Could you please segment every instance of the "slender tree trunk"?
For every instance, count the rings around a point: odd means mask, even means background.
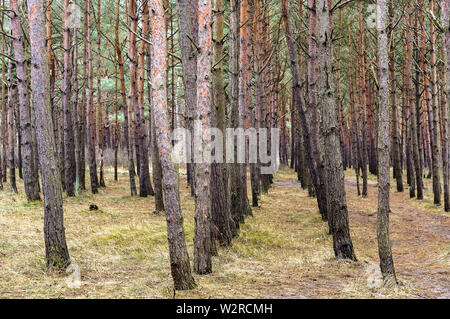
[[[385,284],[391,284],[396,283],[394,264],[392,254],[389,232],[389,219],[390,207],[389,202],[390,180],[389,164],[390,160],[389,151],[389,126],[390,122],[389,115],[389,100],[388,39],[387,18],[388,12],[386,0],[377,0],[377,12],[378,50],[377,54],[378,62],[379,101],[378,122],[378,166],[377,170],[378,176],[378,202],[377,229],[378,249],[379,253],[381,270]]]
[[[104,143],[105,143],[103,135],[103,121],[102,98],[102,94],[101,81],[102,75],[101,52],[101,0],[97,0],[97,123],[97,138],[99,153],[99,172],[98,187],[106,187],[104,176]]]
[[[260,107],[263,88],[262,87],[259,72],[259,65],[261,45],[259,37],[262,32],[260,29],[260,13],[261,1],[255,1],[252,7],[250,7],[248,0],[242,1],[241,12],[241,21],[249,21],[241,26],[240,60],[241,70],[240,97],[242,103],[246,103],[246,90],[250,90],[251,78],[253,74],[255,85],[255,103],[252,103],[249,108],[251,127],[258,130],[260,126],[260,122],[261,112]],[[252,196],[252,207],[258,207],[258,201],[261,191],[261,184],[260,163],[258,158],[256,163],[250,164],[250,169]],[[253,16],[253,29],[251,34],[249,23]],[[251,53],[253,53],[253,69],[251,62]],[[249,73],[248,68],[250,67],[253,73]],[[250,49],[254,52],[249,52]],[[295,154],[295,149],[292,153]],[[251,11],[249,16],[249,10]],[[252,49],[249,48],[250,45]]]
[[[71,61],[70,57],[71,53],[70,30],[70,15],[69,0],[64,0],[63,17],[63,37],[64,59],[64,70],[62,90],[63,94],[62,103],[63,107],[64,127],[64,157],[65,165],[64,164],[65,172],[65,188],[68,196],[75,196],[76,169],[75,158],[75,153],[74,136],[72,111],[71,96]]]
[[[1,59],[2,65],[2,73],[1,96],[2,96],[1,103],[1,123],[2,145],[2,158],[3,160],[1,164],[1,179],[2,181],[1,186],[3,190],[3,182],[6,182],[7,174],[7,148],[8,150],[7,142],[7,113],[8,109],[7,104],[7,96],[6,92],[7,88],[6,82],[7,78],[7,72],[8,64],[6,61],[6,57],[2,55]],[[1,34],[2,38],[1,42],[2,48],[2,52],[6,52],[6,34]],[[1,16],[1,24],[4,25],[4,13]],[[5,0],[2,0],[2,7],[5,7]]]
[[[85,146],[87,138],[86,119],[87,121],[87,105],[86,86],[84,86],[82,90],[81,102],[79,105],[79,120],[80,142],[80,167],[78,171],[78,179],[81,190],[86,190],[86,184],[85,180],[86,170],[86,148]],[[84,82],[87,78],[87,46],[84,42],[83,49],[83,72],[82,76]],[[87,17],[85,14],[84,21],[83,34],[83,38],[87,38],[88,27],[87,26]]]
[[[167,60],[167,43],[164,25],[164,11],[160,0],[150,0],[149,3],[153,45],[152,46],[152,85],[153,89],[152,96],[153,116],[155,125],[156,139],[159,151],[163,171],[166,215],[168,233],[169,249],[171,264],[171,270],[174,283],[175,289],[180,290],[191,289],[195,287],[195,282],[191,274],[190,263],[185,241],[183,222],[178,190],[178,178],[173,164],[170,157],[171,151],[171,144],[169,138],[169,129],[167,121],[167,88],[166,84]]]
[[[390,33],[391,42],[390,40],[389,62],[389,66],[391,77],[391,93],[392,125],[392,139],[393,159],[393,167],[397,190],[399,192],[404,192],[403,184],[403,180],[402,176],[403,174],[401,166],[402,156],[401,144],[399,140],[398,124],[397,103],[397,86],[395,54],[395,39],[393,27],[394,23],[394,16],[393,1],[395,0],[389,0],[390,28],[391,35]]]
[[[193,134],[193,129],[196,100],[196,80],[197,52],[196,48],[197,44],[197,26],[195,26],[197,19],[197,6],[198,0],[189,1],[187,0],[179,0],[177,3],[177,11],[179,27],[179,44],[181,53],[183,78],[185,102],[185,117],[186,127],[189,131],[192,138]],[[193,197],[195,184],[193,170],[195,165],[191,162],[192,158],[187,158],[187,171],[188,183],[191,188],[191,194]],[[192,145],[185,146],[191,150],[192,150]],[[191,154],[189,150],[187,154]]]
[[[89,132],[88,155],[90,178],[91,190],[93,194],[98,193],[98,188],[99,186],[97,172],[96,156],[95,147],[96,130],[95,121],[95,115],[93,91],[93,62],[92,51],[91,28],[91,9],[90,0],[86,0],[87,2],[86,6],[87,26],[87,39],[86,37],[87,45],[88,67],[88,90],[87,103],[89,122]]]
[[[215,17],[213,23],[213,57],[212,80],[213,102],[211,105],[211,122],[213,127],[219,128],[222,132],[226,132],[225,118],[226,120],[225,91],[223,69],[223,57],[224,53],[223,49],[224,27],[224,7],[223,0],[214,0],[214,5]],[[231,246],[231,238],[230,222],[231,218],[228,199],[229,195],[227,186],[228,182],[226,164],[214,162],[211,165],[211,204],[212,226],[214,238],[213,240],[217,240],[222,246]],[[223,137],[223,146],[225,146],[225,140]],[[226,155],[223,154],[222,162]]]
[[[151,73],[151,49],[149,45],[147,48],[148,51],[146,65],[147,63],[147,73],[148,79],[147,83],[148,88],[147,92],[148,96],[148,100],[150,104],[150,143],[152,163],[152,170],[154,187],[155,197],[155,213],[164,212],[163,189],[162,181],[163,181],[161,162],[159,153],[156,141],[156,137],[155,126],[153,115],[152,96]]]
[[[19,98],[19,92],[16,92],[18,96],[15,102],[14,111],[14,124],[16,129],[17,141],[17,167],[19,179],[23,179],[23,171],[22,150],[22,135],[20,119]],[[17,69],[16,71],[16,78],[17,76]],[[16,90],[18,86],[19,88],[19,85],[17,85]]]
[[[13,193],[18,193],[16,182],[16,174],[15,151],[16,141],[15,118],[15,106],[17,98],[17,83],[13,78],[12,69],[13,65],[10,60],[8,63],[8,94],[7,92],[8,100],[8,158],[9,180],[10,188]],[[10,46],[9,52],[9,56],[11,56],[12,51]]]
[[[303,86],[300,80],[300,74],[298,66],[298,54],[294,45],[289,18],[289,9],[287,0],[282,0],[282,17],[284,22],[287,46],[288,48],[291,67],[292,77],[293,104],[298,110],[300,120],[302,129],[302,136],[305,149],[305,154],[312,182],[316,191],[319,187],[319,179],[313,155],[313,146],[311,132],[311,128],[305,104],[303,93]],[[324,205],[318,195],[317,199],[319,207]]]
[[[230,66],[230,97],[231,119],[230,124],[233,129],[242,128],[243,130],[245,124],[243,110],[245,106],[239,103],[239,77],[240,33],[240,12],[238,0],[230,0],[230,42],[229,46]],[[247,198],[244,188],[245,183],[243,173],[247,170],[244,164],[235,163],[230,166],[230,203],[231,215],[233,220],[232,232],[233,236],[237,236],[237,232],[239,228],[239,224],[244,221],[244,216],[247,211],[244,196]],[[237,159],[237,147],[235,144],[234,151],[234,159]]]
[[[309,10],[308,57],[308,69],[307,73],[308,77],[308,119],[310,123],[312,143],[312,150],[315,163],[315,169],[317,172],[317,181],[315,184],[316,195],[320,212],[324,221],[328,219],[327,212],[327,207],[326,172],[324,164],[324,157],[323,142],[320,136],[320,125],[318,117],[320,112],[320,108],[317,102],[317,91],[316,86],[318,70],[317,59],[316,27],[317,21],[317,13],[313,10]],[[308,0],[308,7],[313,8],[315,5],[315,0]]]
[[[139,80],[138,89],[138,103],[137,105],[138,109],[136,114],[138,125],[138,140],[141,160],[140,161],[139,177],[140,185],[140,197],[154,196],[154,191],[151,183],[149,170],[148,145],[148,138],[147,131],[145,128],[145,108],[144,104],[145,98],[144,92],[145,82],[145,68],[146,70],[145,60],[148,44],[143,40],[140,47],[138,63]],[[142,32],[144,38],[148,38],[149,24],[149,15],[147,2],[143,2]]]
[[[79,105],[79,90],[80,92],[78,77],[78,29],[76,23],[73,27],[73,38],[72,42],[73,52],[72,62],[73,68],[73,103],[72,112],[73,123],[75,150],[75,184],[77,188],[75,191],[79,193],[82,189],[81,187],[82,181],[80,180],[85,178],[81,171],[85,169],[82,163],[81,164],[82,158],[82,149],[84,146],[81,140],[83,135],[80,122],[83,120],[79,117],[83,117],[83,113],[79,108],[84,108],[84,105]],[[78,6],[76,0],[74,0],[74,6]]]
[[[120,132],[118,118],[119,105],[118,92],[118,76],[119,78],[117,63],[115,66],[115,81],[114,108],[114,147],[114,181],[118,182],[118,154],[120,143]]]
[[[432,153],[433,159],[433,183],[434,205],[441,205],[441,195],[440,172],[441,165],[440,160],[440,147],[441,149],[440,136],[439,111],[438,94],[437,64],[436,41],[436,30],[434,23],[430,23],[431,54],[431,81],[432,101],[433,127],[433,140],[434,140]],[[435,4],[434,0],[430,0],[430,10],[434,15],[435,9]]]
[[[449,194],[448,186],[449,172],[448,152],[449,152],[448,138],[449,130],[448,115],[448,111],[450,99],[450,0],[442,0],[441,3],[441,16],[444,33],[443,34],[443,49],[444,55],[443,57],[445,65],[445,85],[446,103],[444,107],[444,112],[443,112],[445,120],[444,122],[445,127],[446,131],[446,150],[443,155],[447,157],[444,161],[446,161],[446,167],[447,172],[446,181],[447,187],[443,190],[448,194],[444,195],[445,203],[445,211],[450,211]],[[448,124],[445,124],[446,120]]]
[[[316,0],[315,7],[317,18],[317,28],[318,66],[320,70],[317,80],[317,92],[318,102],[321,103],[324,136],[325,164],[326,162],[328,218],[329,225],[333,239],[333,245],[335,254],[337,258],[345,258],[356,260],[350,235],[344,180],[344,174],[341,155],[339,137],[339,126],[337,118],[335,90],[332,66],[331,28],[328,4],[328,0]]]
[[[124,66],[120,44],[119,35],[119,25],[120,19],[119,15],[120,11],[120,0],[117,0],[116,11],[115,39],[116,53],[119,66],[120,84],[124,117],[124,136],[127,152],[129,178],[130,180],[130,190],[131,196],[136,196],[137,194],[135,179],[134,160],[133,152],[132,147],[130,140],[130,130],[129,111],[125,86]]]
[[[30,29],[31,61],[33,66],[31,69],[31,79],[32,99],[36,117],[36,130],[37,136],[39,157],[42,175],[42,182],[44,198],[44,235],[46,251],[47,267],[64,270],[70,263],[70,259],[65,237],[65,231],[63,219],[63,209],[62,192],[58,167],[56,158],[55,141],[53,130],[53,124],[51,118],[51,109],[49,88],[48,63],[45,56],[46,48],[45,28],[44,5],[42,0],[28,0],[28,21]]]
[[[200,149],[204,150],[210,139],[208,135],[209,120],[211,108],[211,98],[210,94],[211,86],[210,82],[211,76],[211,53],[212,49],[211,28],[211,0],[199,1],[198,16],[198,41],[199,50],[197,62],[197,103],[195,121],[194,134],[200,134],[201,145]],[[203,157],[200,162],[196,162],[194,170],[195,174],[195,224],[194,247],[194,269],[197,274],[206,274],[212,272],[211,253],[211,191],[210,185],[211,179],[211,166]]]
[[[361,82],[361,92],[360,92],[362,100],[361,102],[362,116],[362,126],[361,133],[362,137],[361,152],[362,161],[361,165],[363,182],[362,193],[363,198],[368,196],[368,178],[367,165],[368,161],[367,140],[367,89],[366,73],[365,44],[363,22],[363,1],[361,1],[359,5],[359,33],[360,31],[359,40],[359,53],[361,61],[361,68],[360,72]]]
[[[411,64],[408,68],[408,89],[410,93],[410,112],[411,130],[411,134],[412,159],[414,163],[415,175],[416,179],[417,197],[418,200],[423,200],[423,190],[422,171],[420,161],[420,157],[418,136],[420,127],[418,127],[418,116],[417,112],[420,107],[421,100],[420,97],[420,73],[418,69],[416,72],[416,80],[415,85],[416,89],[415,100],[412,87],[413,84],[412,77],[410,74],[412,66]],[[413,13],[409,17],[409,33],[411,33],[413,29]],[[418,51],[416,46],[414,49],[415,56],[418,57]],[[411,43],[410,50],[413,50]],[[417,39],[417,36],[414,37]]]
[[[25,193],[29,201],[40,200],[39,187],[39,177],[37,168],[34,161],[32,130],[30,114],[30,108],[28,94],[27,79],[24,58],[22,37],[22,30],[19,15],[19,9],[17,0],[10,0],[11,16],[11,27],[13,39],[14,53],[16,61],[16,71],[18,84],[20,119],[20,125],[22,148]]]

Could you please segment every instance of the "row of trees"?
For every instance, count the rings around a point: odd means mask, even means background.
[[[85,175],[87,162],[90,190],[93,194],[106,185],[104,169],[106,152],[113,149],[115,176],[118,180],[119,152],[125,151],[131,196],[155,196],[155,211],[166,213],[171,269],[176,289],[189,289],[195,286],[185,240],[179,192],[179,167],[172,162],[172,130],[183,126],[193,133],[195,124],[200,126],[203,147],[211,141],[207,128],[280,128],[279,162],[295,169],[302,187],[316,198],[322,219],[328,223],[336,257],[356,260],[349,227],[344,178],[344,170],[351,167],[355,170],[358,194],[368,197],[368,174],[378,175],[378,207],[377,230],[381,269],[386,282],[396,283],[389,233],[390,166],[399,192],[404,192],[403,172],[405,167],[411,197],[423,200],[424,178],[432,178],[434,202],[449,211],[448,95],[450,88],[448,51],[450,47],[448,1],[442,1],[438,7],[434,0],[371,1],[317,0],[294,1],[248,0],[163,0],[109,0],[103,1],[2,0],[1,43],[2,86],[1,90],[2,182],[9,180],[10,189],[17,193],[16,170],[23,179],[28,200],[39,200],[42,189],[45,205],[45,235],[47,266],[65,269],[70,263],[63,223],[62,193],[74,196],[86,190]],[[200,275],[212,272],[212,257],[218,253],[216,245],[229,246],[239,231],[239,226],[258,204],[261,195],[269,190],[273,177],[261,173],[262,164],[187,163],[187,181],[195,200],[194,271]],[[247,170],[250,174],[250,190],[247,189]]]

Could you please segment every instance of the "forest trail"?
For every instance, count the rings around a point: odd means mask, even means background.
[[[395,265],[401,285],[395,289],[378,289],[379,273],[375,225],[376,217],[376,179],[371,175],[368,199],[357,197],[352,171],[346,174],[351,233],[358,261],[335,261],[326,223],[322,223],[315,199],[307,197],[307,192],[301,189],[292,170],[284,168],[274,178],[274,184],[260,200],[261,207],[253,210],[253,217],[249,217],[241,227],[239,237],[234,240],[232,248],[219,248],[219,256],[213,258],[213,274],[195,277],[198,287],[190,291],[177,291],[175,298],[230,298],[238,296],[244,298],[389,298],[393,297],[432,298],[448,298],[450,293],[449,275],[450,217],[442,209],[432,207],[429,186],[425,193],[425,201],[421,203],[409,199],[407,193],[391,195],[391,233]],[[81,279],[80,288],[68,288],[68,275],[52,273],[45,269],[44,248],[42,232],[42,203],[26,203],[22,188],[19,195],[0,193],[0,297],[119,298],[174,298],[169,267],[165,220],[165,216],[152,214],[153,199],[124,196],[128,189],[126,172],[122,170],[117,183],[112,181],[112,170],[106,172],[107,189],[101,189],[98,195],[84,193],[78,197],[64,199],[66,229],[72,262],[79,266]],[[193,239],[193,218],[194,204],[182,175],[180,190],[189,253],[192,259]],[[88,210],[89,203],[96,203],[101,209],[95,213]]]
[[[409,198],[408,188],[402,193],[398,193],[391,187],[390,207],[392,212],[390,216],[391,224],[391,239],[396,270],[400,279],[409,282],[411,286],[422,290],[422,294],[417,292],[418,297],[437,298],[450,298],[450,216],[443,211],[442,207],[437,207],[432,204],[431,180],[425,179],[425,186],[424,201],[420,202]],[[349,197],[349,207],[351,228],[365,228],[364,223],[371,232],[375,232],[376,226],[376,217],[377,205],[376,200],[377,192],[375,176],[369,182],[369,199],[355,198],[356,186],[347,186],[347,193]],[[365,211],[360,211],[363,206]],[[391,186],[396,184],[391,182]]]

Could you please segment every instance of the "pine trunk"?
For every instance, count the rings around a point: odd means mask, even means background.
[[[44,199],[44,235],[46,251],[47,267],[64,270],[70,263],[70,259],[65,237],[65,231],[63,219],[63,210],[62,191],[58,167],[56,158],[55,141],[51,116],[51,109],[49,89],[48,62],[45,55],[46,47],[44,6],[42,0],[28,0],[28,20],[30,31],[31,61],[33,66],[31,69],[31,79],[32,99],[36,117],[35,118],[39,158],[42,175],[42,183]]]
[[[169,247],[171,270],[175,289],[180,290],[191,289],[195,287],[195,282],[191,274],[189,258],[186,246],[182,215],[178,190],[178,179],[174,165],[171,160],[171,145],[169,137],[169,127],[167,121],[167,88],[166,83],[167,61],[167,43],[164,25],[164,10],[159,0],[151,0],[149,1],[152,36],[153,43],[152,48],[152,85],[153,89],[152,96],[153,116],[155,125],[156,139],[160,156],[163,173],[165,202]]]
[[[19,17],[19,9],[17,0],[10,0],[11,18],[11,27],[13,39],[14,53],[16,61],[16,71],[18,83],[19,104],[21,140],[22,146],[22,152],[24,176],[24,183],[26,196],[29,201],[40,200],[39,187],[39,178],[38,169],[35,165],[34,158],[32,128],[31,121],[26,72],[24,58],[22,37],[23,38],[21,25]]]

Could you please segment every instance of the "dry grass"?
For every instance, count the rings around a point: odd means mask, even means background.
[[[195,277],[198,287],[191,291],[176,293],[176,297],[197,298],[265,297],[282,298],[359,298],[449,297],[449,217],[440,209],[428,208],[429,202],[417,203],[408,199],[406,194],[392,194],[392,234],[396,266],[401,285],[394,289],[376,288],[379,277],[375,227],[376,209],[376,181],[372,179],[369,199],[357,198],[353,185],[347,188],[352,234],[358,262],[338,261],[334,259],[331,238],[327,233],[327,225],[321,221],[315,200],[307,197],[307,193],[299,188],[292,170],[283,169],[276,175],[274,187],[261,200],[261,207],[253,210],[254,217],[247,218],[231,248],[220,248],[218,257],[213,258],[213,274]],[[7,191],[0,192],[0,293],[0,297],[51,298],[172,298],[174,294],[170,275],[165,216],[152,214],[154,203],[153,198],[130,197],[126,171],[120,171],[119,182],[113,182],[111,169],[106,171],[107,187],[94,196],[87,192],[78,197],[65,199],[65,222],[67,239],[72,261],[80,267],[82,284],[80,288],[68,288],[66,274],[50,273],[45,268],[43,233],[43,208],[41,203],[27,203],[21,188],[20,195],[13,195]],[[193,219],[194,203],[188,192],[183,174],[180,189],[188,247],[191,257],[193,246]],[[98,204],[100,211],[91,213],[88,209],[90,203]],[[347,172],[348,178],[352,178],[351,172]]]

